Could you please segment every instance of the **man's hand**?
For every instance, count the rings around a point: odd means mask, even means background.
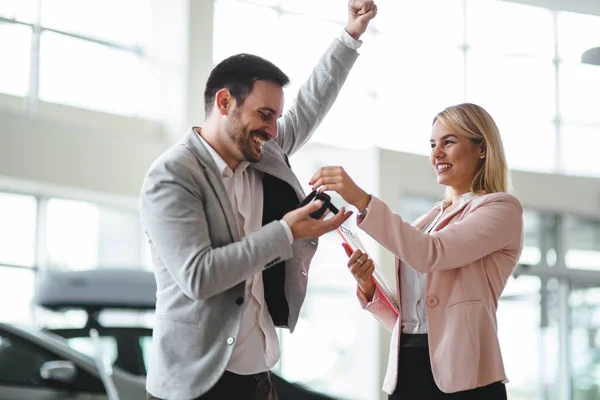
[[[316,238],[324,234],[336,229],[352,215],[351,211],[347,212],[343,206],[336,215],[328,220],[323,219],[317,220],[311,218],[309,214],[320,209],[323,203],[319,200],[311,202],[303,207],[296,209],[285,214],[282,219],[288,224],[293,234],[294,240],[310,238]]]
[[[348,22],[345,29],[355,40],[359,40],[366,30],[369,23],[377,14],[377,6],[373,0],[349,0],[348,7]]]

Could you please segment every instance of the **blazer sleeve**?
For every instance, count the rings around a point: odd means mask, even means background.
[[[291,107],[278,121],[278,136],[274,139],[287,155],[292,155],[306,143],[327,114],[337,97],[351,69],[359,55],[355,50],[349,48],[336,38],[321,58],[308,79],[300,89]]]
[[[357,296],[362,307],[373,315],[381,325],[385,327],[388,331],[392,331],[397,322],[398,316],[388,303],[383,299],[384,295],[377,286],[373,297],[370,302],[358,286],[357,287]]]
[[[239,241],[218,247],[212,244],[204,206],[198,185],[191,168],[180,161],[172,161],[152,167],[144,183],[140,197],[140,215],[143,228],[155,252],[180,288],[189,297],[196,300],[205,299],[222,292],[244,281],[254,274],[262,271],[266,266],[293,257],[293,251],[282,225],[277,221],[267,224],[259,230],[249,234]]]
[[[514,196],[504,193],[489,195],[471,210],[465,218],[431,234],[425,233],[405,221],[398,215],[393,213],[384,202],[373,196],[367,215],[358,226],[397,257],[416,270],[423,273],[458,268],[474,262],[492,253],[503,249],[522,240],[522,206]]]

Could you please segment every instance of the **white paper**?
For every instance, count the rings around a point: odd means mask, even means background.
[[[379,287],[381,291],[387,298],[390,304],[394,307],[396,312],[400,311],[398,305],[399,304],[395,282],[391,285],[381,273],[375,262],[373,260],[374,268],[373,277],[377,286]],[[342,224],[337,230],[342,238],[350,247],[353,251],[360,250],[364,253],[368,253],[367,252],[357,233],[353,232]]]

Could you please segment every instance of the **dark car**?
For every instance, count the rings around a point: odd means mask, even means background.
[[[90,355],[92,349],[89,331],[94,328],[98,333],[113,366],[132,374],[146,377],[148,355],[152,338],[152,329],[148,326],[134,326],[130,323],[115,326],[101,323],[102,314],[129,315],[136,319],[149,320],[154,309],[156,288],[154,277],[151,272],[139,269],[97,269],[85,271],[43,271],[37,279],[34,302],[45,309],[60,312],[67,310],[84,310],[88,316],[85,325],[78,327],[47,327],[46,330],[63,337],[72,348]],[[299,384],[291,383],[273,373],[272,379],[281,400],[337,400],[332,397],[312,391]]]

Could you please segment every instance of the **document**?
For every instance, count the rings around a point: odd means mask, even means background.
[[[399,309],[398,293],[395,280],[391,285],[380,272],[377,265],[374,263],[373,281],[380,291],[384,295],[384,299],[389,305],[398,315]],[[356,250],[360,250],[365,253],[367,252],[360,239],[357,233],[353,232],[342,224],[337,230],[345,244],[348,245],[352,252]]]

